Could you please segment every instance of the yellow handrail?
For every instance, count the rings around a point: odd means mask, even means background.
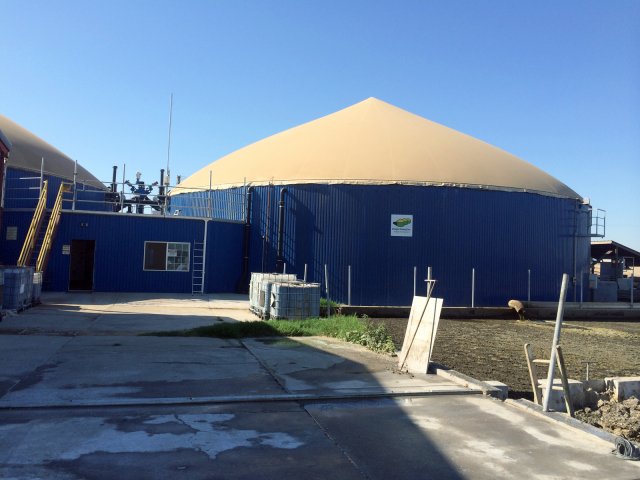
[[[62,208],[63,194],[70,191],[71,184],[62,183],[59,188],[57,196],[51,214],[41,249],[39,253],[35,268],[36,272],[43,272],[46,267],[53,240],[61,215]]]
[[[22,267],[27,266],[31,260],[42,223],[43,218],[46,207],[48,184],[48,180],[45,180],[42,187],[39,200],[33,215],[32,220],[23,245],[20,255],[16,264]]]

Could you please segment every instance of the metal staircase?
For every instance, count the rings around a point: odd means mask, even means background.
[[[36,263],[35,272],[44,272],[45,269],[48,262],[49,256],[57,228],[61,217],[63,196],[67,192],[71,192],[71,185],[69,184],[62,183],[59,188],[53,208],[48,222],[47,227],[43,241]]]
[[[16,264],[17,266],[24,267],[30,265],[36,245],[46,213],[46,204],[48,188],[48,182],[46,179],[43,183],[39,200],[37,205],[20,254]]]
[[[38,204],[35,211],[20,254],[17,262],[17,266],[25,267],[33,264],[32,261],[35,251],[38,251],[35,263],[35,272],[42,272],[45,270],[49,257],[50,252],[60,219],[62,211],[63,194],[71,190],[71,185],[63,183],[60,185],[53,208],[49,214],[46,210],[46,203],[48,187],[48,181],[44,181]],[[46,228],[42,236],[42,228],[46,223]]]
[[[193,257],[192,280],[192,294],[202,294],[204,291],[204,242],[194,242],[193,247]]]

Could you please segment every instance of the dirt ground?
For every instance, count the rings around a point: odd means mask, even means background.
[[[555,321],[477,320],[456,320],[442,319],[440,323],[435,342],[432,361],[439,363],[480,380],[497,380],[509,385],[511,398],[533,398],[524,352],[524,343],[531,343],[537,358],[549,358],[555,325]],[[564,321],[561,335],[561,344],[566,365],[570,378],[584,380],[586,376],[586,362],[590,362],[589,378],[596,379],[613,376],[640,376],[640,322],[622,322]],[[398,348],[402,345],[407,319],[371,319],[372,321],[385,323]],[[546,377],[546,368],[539,376]]]

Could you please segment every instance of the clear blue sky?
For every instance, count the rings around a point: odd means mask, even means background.
[[[126,163],[128,172],[142,171],[144,180],[153,181],[166,163],[169,97],[174,94],[171,172],[185,177],[217,158],[247,144],[373,96],[498,146],[547,171],[607,212],[607,237],[640,250],[640,12],[639,0],[561,1],[357,1],[353,0],[289,1],[248,0],[170,1],[46,1],[0,0],[0,111],[77,160],[100,179],[109,180],[112,165]]]

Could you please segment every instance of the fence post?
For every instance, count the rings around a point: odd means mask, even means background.
[[[560,338],[560,334],[563,318],[564,306],[568,282],[569,276],[565,273],[562,278],[561,290],[560,295],[552,344],[550,361],[546,383],[546,388],[545,397],[543,403],[543,412],[547,412],[552,391],[554,377],[556,365],[557,350],[556,348],[559,343]]]
[[[413,268],[413,295],[415,298],[416,294],[417,272],[417,268],[415,265]]]
[[[329,290],[328,271],[327,264],[324,264],[325,282],[326,295],[327,303],[327,316],[330,317],[331,315],[331,310],[330,297]]]
[[[348,268],[348,299],[347,303],[350,307],[351,303],[351,265],[349,265]]]
[[[475,268],[472,268],[472,272],[471,299],[471,308],[475,308]]]
[[[306,282],[307,282],[307,265],[305,262],[304,266],[304,270],[303,281]]]

